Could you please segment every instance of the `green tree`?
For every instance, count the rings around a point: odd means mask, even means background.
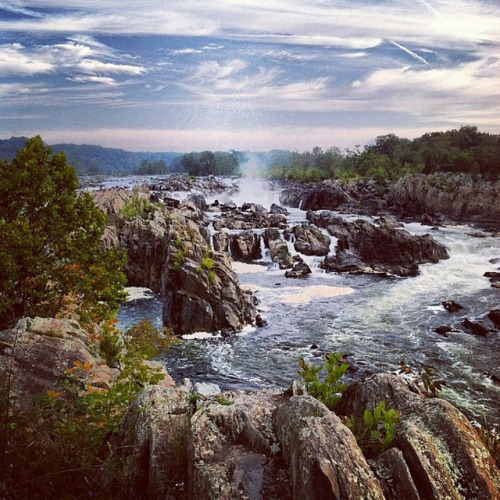
[[[105,216],[98,210],[89,194],[77,192],[78,182],[74,169],[67,164],[63,153],[51,154],[50,148],[45,145],[40,137],[36,136],[28,141],[11,162],[0,163],[0,263],[0,327],[9,326],[22,316],[35,316],[52,317],[58,315],[76,316],[84,324],[99,323],[112,317],[125,297],[123,289],[125,282],[123,271],[126,254],[113,249],[101,251],[101,238],[105,225]]]

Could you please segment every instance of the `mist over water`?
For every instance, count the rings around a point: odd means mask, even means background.
[[[319,268],[320,257],[307,258],[313,272],[307,279],[288,279],[266,256],[257,264],[233,263],[241,284],[252,289],[259,302],[258,309],[269,324],[264,328],[247,327],[230,338],[196,334],[183,340],[164,355],[164,363],[176,381],[188,376],[194,381],[213,381],[224,389],[251,389],[276,386],[287,387],[296,376],[299,356],[319,364],[323,354],[333,350],[349,354],[349,360],[360,369],[348,376],[354,380],[376,372],[397,371],[400,359],[417,373],[427,366],[433,366],[447,384],[441,396],[449,400],[472,417],[479,419],[485,414],[491,421],[500,421],[500,371],[499,367],[500,337],[499,332],[492,332],[485,337],[476,337],[461,326],[464,317],[490,325],[485,318],[487,312],[500,306],[499,290],[492,288],[483,273],[497,269],[489,260],[500,256],[499,239],[488,236],[480,238],[470,236],[471,229],[465,226],[451,226],[430,232],[433,237],[448,248],[450,259],[421,266],[419,276],[412,278],[343,275],[325,272]],[[245,202],[256,202],[268,209],[272,203],[279,203],[279,188],[258,177],[250,177],[238,180],[240,191],[229,198],[239,206]],[[124,305],[119,316],[119,324],[124,328],[147,314],[161,327],[161,300],[156,297],[137,299]],[[440,304],[446,300],[453,300],[465,307],[461,312],[450,314]],[[305,211],[290,209],[289,224],[305,221]],[[406,229],[415,234],[429,233],[431,228],[413,223],[406,225]],[[445,338],[434,332],[434,328],[448,324],[454,328]]]

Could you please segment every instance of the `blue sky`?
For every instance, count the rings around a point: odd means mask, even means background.
[[[0,6],[0,137],[41,135],[47,143],[74,142],[145,151],[248,150],[290,149],[299,151],[336,146],[344,148],[367,144],[377,136],[391,132],[410,139],[426,132],[476,125],[482,131],[500,134],[500,2],[496,0],[339,0],[173,0],[38,0],[4,0]]]

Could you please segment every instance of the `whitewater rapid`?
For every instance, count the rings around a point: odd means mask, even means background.
[[[228,338],[203,332],[184,337],[179,344],[166,353],[163,360],[174,379],[190,378],[194,381],[210,381],[219,384],[222,389],[253,389],[263,387],[287,386],[296,377],[299,357],[319,363],[323,354],[332,350],[349,354],[349,359],[359,370],[349,375],[353,380],[377,372],[396,371],[401,360],[417,373],[426,366],[433,366],[438,376],[447,382],[442,395],[471,416],[480,420],[482,415],[500,422],[500,373],[499,369],[500,337],[499,332],[491,332],[487,337],[477,337],[461,328],[462,319],[481,320],[490,310],[500,307],[500,290],[492,288],[483,273],[497,269],[489,260],[500,257],[499,239],[485,233],[481,238],[471,235],[472,229],[466,226],[450,226],[431,231],[430,227],[411,222],[404,227],[413,234],[431,233],[436,240],[447,247],[450,259],[420,266],[420,274],[413,278],[384,278],[366,275],[353,276],[327,273],[319,268],[321,257],[306,258],[314,273],[305,279],[288,279],[266,256],[257,264],[234,263],[234,269],[243,287],[251,288],[259,302],[258,310],[268,323],[264,328],[248,327]],[[268,208],[273,203],[279,203],[279,189],[260,179],[240,180],[240,191],[230,199],[240,206],[244,202],[257,202]],[[157,297],[149,295],[129,302],[120,310],[119,323],[123,329],[146,315],[161,327],[161,300]],[[440,304],[446,300],[454,300],[465,307],[460,313],[450,314]],[[291,225],[305,220],[305,212],[293,208],[288,218]],[[448,324],[454,329],[445,337],[438,335],[433,329]]]

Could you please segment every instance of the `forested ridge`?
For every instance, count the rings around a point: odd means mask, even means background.
[[[344,150],[334,146],[326,150],[318,147],[306,152],[280,150],[252,153],[245,151],[213,152],[208,150],[200,152],[180,153],[167,152],[163,153],[135,152],[90,145],[58,144],[51,146],[54,152],[63,152],[69,164],[74,167],[78,175],[149,175],[181,172],[196,176],[213,175],[241,175],[245,173],[246,163],[251,159],[255,160],[259,173],[269,178],[302,182],[315,182],[327,179],[369,179],[394,181],[407,174],[418,173],[428,174],[439,171],[479,175],[488,180],[498,180],[500,169],[500,135],[481,132],[474,126],[464,126],[458,129],[441,132],[430,132],[412,140],[391,134],[378,136],[372,144]],[[0,160],[11,160],[28,139],[14,137],[6,140],[0,140]]]

